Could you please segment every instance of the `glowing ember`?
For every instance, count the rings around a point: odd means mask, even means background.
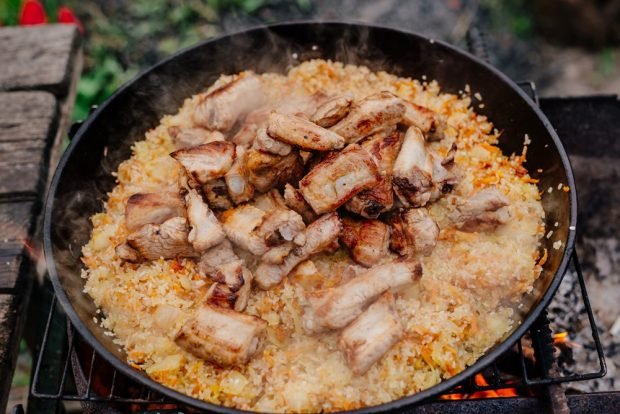
[[[501,389],[489,390],[481,390],[470,394],[460,393],[449,394],[441,396],[441,399],[446,400],[478,399],[485,398],[505,398],[518,396],[516,388],[499,388]],[[481,373],[477,373],[474,379],[476,385],[480,387],[488,387],[489,384]]]

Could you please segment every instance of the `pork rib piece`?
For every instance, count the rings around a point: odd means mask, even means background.
[[[296,247],[283,259],[282,264],[276,264],[263,261],[257,268],[255,272],[255,279],[258,285],[263,289],[267,289],[281,282],[283,278],[289,274],[297,264],[330,247],[334,241],[336,241],[342,229],[341,221],[336,213],[331,213],[321,217],[307,227],[298,237],[304,240],[304,244]]]
[[[330,130],[343,137],[347,143],[353,143],[357,142],[363,138],[385,129],[391,128],[401,121],[406,108],[401,99],[389,92],[383,91],[379,93],[369,96],[358,102],[354,102],[347,116],[331,127]]]
[[[323,151],[329,151],[343,148],[345,144],[345,139],[333,132],[298,116],[282,114],[277,112],[272,112],[269,117],[269,122],[267,130],[267,134],[271,137],[287,144],[296,146],[306,150]]]
[[[185,201],[190,229],[188,236],[188,240],[197,252],[202,252],[222,242],[225,237],[224,232],[218,220],[203,200],[201,195],[194,189],[188,191],[185,197]]]
[[[265,97],[262,84],[259,78],[253,75],[243,77],[239,78],[220,87],[202,97],[193,115],[193,119],[196,124],[204,127],[210,130],[216,130],[227,131],[241,118],[264,103]]]
[[[297,150],[293,150],[286,157],[252,149],[248,153],[246,165],[249,173],[249,182],[260,192],[266,192],[273,188],[282,186],[289,182],[296,182],[303,174],[303,165],[301,159]]]
[[[321,332],[332,329],[339,329],[346,326],[361,314],[370,303],[387,290],[401,287],[415,282],[422,277],[422,266],[415,260],[403,260],[373,267],[358,276],[339,286],[311,293],[307,296],[308,304],[304,309],[303,324],[305,330],[310,333]]]
[[[254,188],[249,181],[249,173],[246,166],[247,156],[247,150],[242,146],[236,146],[236,157],[232,166],[225,175],[224,179],[228,190],[228,194],[230,198],[236,205],[251,200],[254,195]]]
[[[392,293],[386,292],[348,326],[342,331],[339,341],[339,347],[343,353],[348,365],[355,375],[361,376],[400,340],[404,331],[395,309],[395,300]]]
[[[358,263],[366,267],[370,267],[378,263],[380,260],[389,256],[390,227],[379,220],[354,220],[350,218],[343,218],[343,230],[339,240],[350,250],[353,259]]]
[[[411,208],[398,211],[391,215],[389,220],[392,230],[390,248],[401,256],[405,256],[417,252],[426,255],[430,254],[436,245],[440,230],[436,222],[430,216],[425,208]]]
[[[337,96],[328,100],[319,106],[311,117],[310,120],[314,123],[324,128],[328,128],[334,125],[346,116],[349,112],[352,101],[351,96]]]
[[[463,231],[471,232],[480,231],[490,231],[509,221],[512,216],[508,207],[510,203],[507,197],[495,186],[489,186],[479,191],[467,199],[462,199],[457,202],[456,208],[450,215],[450,217],[458,228]]]
[[[148,260],[156,260],[160,258],[169,259],[177,257],[193,257],[197,255],[192,246],[188,241],[188,235],[189,231],[186,217],[175,217],[165,221],[159,225],[149,224],[143,226],[137,231],[130,234],[127,239],[128,245],[134,249],[144,258]]]
[[[394,192],[392,186],[392,173],[394,165],[402,144],[403,138],[402,134],[397,131],[388,131],[387,133],[381,132],[369,137],[360,143],[360,146],[371,154],[378,166],[381,177],[378,183],[370,188],[361,191],[349,200],[345,205],[346,209],[367,218],[376,218],[382,213],[392,209],[394,202]]]
[[[355,143],[338,152],[330,154],[313,168],[300,182],[299,189],[304,198],[317,214],[321,214],[335,210],[360,191],[377,183],[381,177],[376,164],[368,152]]]
[[[190,148],[182,149],[173,152],[170,155],[181,164],[189,175],[201,184],[205,184],[214,179],[222,177],[229,171],[233,164],[236,154],[236,147],[233,143],[224,141],[217,141]]]
[[[404,125],[418,127],[423,133],[427,141],[438,141],[444,138],[444,133],[447,125],[445,117],[430,109],[405,100],[403,100],[405,107],[405,112],[402,121]]]
[[[177,149],[181,149],[188,148],[216,141],[224,141],[225,139],[224,135],[218,131],[211,131],[201,128],[184,128],[176,126],[168,127],[168,133],[171,137]]]
[[[240,313],[233,310],[203,304],[195,313],[192,318],[187,321],[175,336],[175,342],[181,347],[197,357],[224,367],[245,365],[261,350],[264,344],[267,323],[263,320],[253,316]]]
[[[127,229],[131,232],[135,231],[147,224],[160,224],[169,219],[175,217],[181,217],[186,215],[183,199],[178,192],[163,192],[161,193],[138,193],[131,195],[127,201],[125,213],[125,221]]]

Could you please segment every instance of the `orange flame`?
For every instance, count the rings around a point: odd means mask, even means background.
[[[502,389],[490,390],[485,390],[477,391],[471,394],[455,393],[441,396],[441,399],[446,400],[478,399],[487,398],[505,398],[518,396],[516,388],[500,388]],[[482,387],[487,387],[489,384],[481,373],[477,373],[474,380],[477,386]]]

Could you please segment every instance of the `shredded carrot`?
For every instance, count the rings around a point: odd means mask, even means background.
[[[546,262],[548,258],[548,252],[546,248],[545,247],[543,251],[543,255],[542,257],[537,264],[539,266],[543,266]]]

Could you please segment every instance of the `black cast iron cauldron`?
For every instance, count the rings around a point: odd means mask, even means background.
[[[128,365],[124,354],[93,320],[96,309],[90,297],[83,293],[84,280],[80,277],[81,263],[81,247],[88,241],[91,229],[89,216],[102,210],[102,204],[114,184],[113,173],[121,162],[129,157],[132,143],[143,138],[146,131],[157,126],[162,115],[175,113],[185,98],[200,92],[224,73],[234,73],[244,70],[283,72],[302,61],[319,57],[368,66],[372,71],[383,70],[401,76],[436,78],[444,91],[455,93],[468,84],[472,91],[483,94],[485,107],[476,111],[487,116],[503,134],[499,145],[505,154],[520,153],[526,133],[531,138],[526,165],[531,175],[539,181],[547,228],[553,228],[555,237],[542,241],[549,254],[533,293],[525,297],[521,310],[522,323],[469,368],[452,378],[419,393],[389,403],[357,410],[361,412],[379,412],[406,406],[446,391],[489,364],[517,341],[546,306],[555,292],[566,269],[574,244],[577,206],[572,171],[564,148],[546,117],[522,90],[496,69],[474,57],[447,44],[403,31],[360,24],[301,22],[257,28],[210,40],[177,54],[146,71],[120,89],[93,113],[78,131],[61,160],[52,182],[45,210],[44,241],[47,264],[57,297],[80,335],[114,367],[131,379],[191,407],[225,413],[240,412],[197,400],[163,386]],[[571,187],[569,192],[557,191],[559,183]],[[552,245],[553,240],[562,240],[562,247],[556,250]]]

